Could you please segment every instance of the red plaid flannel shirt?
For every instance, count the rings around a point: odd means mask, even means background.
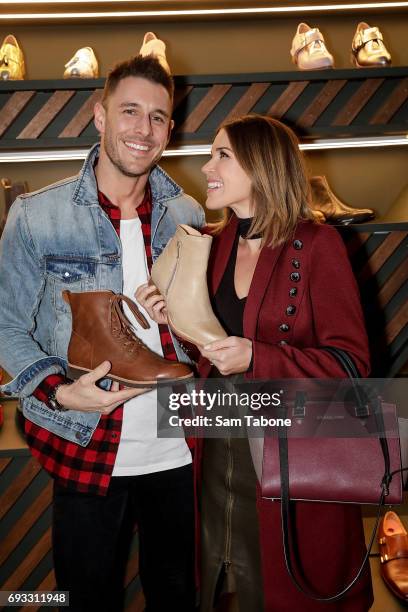
[[[110,415],[102,415],[98,425],[88,445],[84,447],[64,439],[35,424],[27,419],[23,419],[26,437],[32,453],[46,470],[61,484],[81,492],[103,495],[107,492],[119,444],[123,417],[123,406],[119,406]],[[143,202],[137,208],[142,228],[149,271],[152,264],[151,241],[151,192],[148,184]],[[99,203],[110,219],[119,236],[121,212],[119,208],[113,205],[103,193],[98,192]],[[52,388],[66,380],[62,375],[52,375],[43,380],[34,393],[36,398],[47,403],[48,394]],[[166,359],[176,360],[177,357],[167,325],[160,325],[159,329],[163,353]]]

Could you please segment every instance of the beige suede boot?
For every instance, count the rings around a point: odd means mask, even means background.
[[[165,298],[169,325],[178,336],[198,346],[203,346],[211,342],[226,338],[226,333],[215,316],[209,298],[207,282],[207,266],[212,240],[212,236],[204,235],[187,225],[179,225],[175,234],[152,267],[151,277],[153,282]]]

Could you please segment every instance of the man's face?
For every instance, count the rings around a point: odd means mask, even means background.
[[[120,81],[115,91],[108,99],[105,108],[99,103],[95,108],[95,124],[101,135],[101,149],[106,154],[110,161],[123,175],[131,177],[138,177],[149,173],[151,169],[159,160],[168,142],[173,123],[171,119],[171,103],[169,95],[163,86],[140,77],[128,77]]]

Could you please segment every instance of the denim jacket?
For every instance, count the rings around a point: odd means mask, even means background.
[[[71,315],[69,307],[61,298],[64,288],[76,292],[96,290],[110,290],[121,293],[123,283],[121,242],[109,219],[98,203],[97,186],[93,168],[100,146],[96,144],[90,151],[79,175],[66,179],[35,192],[19,196],[11,208],[0,243],[0,363],[14,379],[1,387],[3,393],[20,396],[24,415],[33,422],[67,439],[86,446],[98,423],[101,414],[76,411],[54,412],[32,395],[33,391],[44,378],[53,373],[65,373],[67,362],[67,350],[71,332]],[[202,207],[182,190],[158,165],[152,171],[149,179],[152,196],[152,260],[158,257],[180,222],[198,228],[204,224],[204,213]],[[175,341],[177,356],[186,362],[186,357]]]

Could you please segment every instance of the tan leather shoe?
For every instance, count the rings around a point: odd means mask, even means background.
[[[378,538],[381,566],[381,575],[388,588],[392,591],[394,595],[406,603],[408,603],[408,534],[397,514],[392,511],[388,511],[380,522],[378,533]]]
[[[312,209],[321,211],[326,218],[326,222],[330,224],[335,224],[348,225],[354,223],[360,223],[369,221],[375,218],[375,212],[371,209],[363,209],[353,208],[339,200],[333,192],[330,187],[325,176],[311,177],[310,182],[312,193]]]
[[[83,47],[85,48],[78,49],[74,55],[65,65],[64,78],[98,78],[99,74],[99,68],[97,59],[93,50],[91,47]]]
[[[212,239],[210,235],[204,235],[187,225],[179,225],[175,234],[159,257],[152,266],[151,279],[165,299],[169,324],[177,336],[198,346],[203,346],[213,341],[223,339],[228,336],[215,316],[212,309],[208,292],[207,277],[207,268]]]
[[[153,32],[147,32],[144,36],[143,42],[139,53],[143,56],[153,55],[157,58],[164,69],[171,75],[171,71],[169,65],[166,58],[166,45],[162,40],[157,38]]]
[[[107,377],[130,387],[154,386],[161,382],[163,383],[191,378],[193,374],[187,365],[166,360],[153,352],[136,337],[132,325],[123,312],[121,305],[125,301],[138,322],[146,330],[149,324],[134,302],[122,294],[116,294],[111,291],[96,291],[76,293],[64,290],[63,299],[70,305],[72,316],[72,332],[68,349],[69,375],[75,378],[93,369],[105,360],[111,361],[112,367]]]
[[[22,80],[25,76],[25,65],[23,53],[14,35],[11,34],[6,36],[0,49],[0,78],[4,80]]]
[[[312,70],[333,68],[334,64],[333,56],[329,52],[326,47],[323,36],[318,28],[311,28],[307,23],[300,23],[292,42],[291,52],[292,60],[300,70]]]
[[[352,41],[352,62],[358,67],[388,66],[391,62],[391,56],[384,44],[382,34],[377,27],[370,27],[366,22],[360,22],[358,25]]]

